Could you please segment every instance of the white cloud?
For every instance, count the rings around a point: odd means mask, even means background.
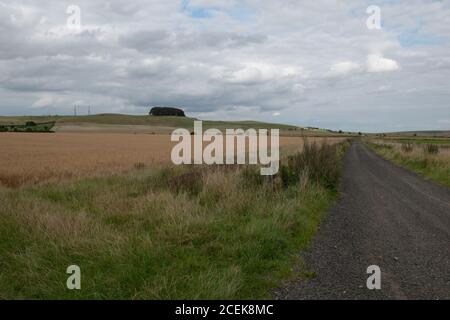
[[[335,64],[331,66],[330,70],[332,75],[345,75],[357,70],[360,69],[360,65],[357,63],[350,61],[344,61],[336,63]]]
[[[52,106],[52,105],[54,101],[53,97],[47,95],[41,97],[31,105],[33,106],[31,107],[35,108],[39,108],[43,107]]]
[[[382,57],[381,55],[373,54],[369,54],[367,58],[367,63],[368,71],[371,72],[383,72],[394,71],[399,69],[399,67],[396,61]]]
[[[292,77],[298,75],[300,72],[301,67],[281,65],[277,65],[266,63],[253,63],[255,62],[246,64],[243,68],[238,70],[230,72],[225,74],[225,79],[231,83],[242,84],[254,84],[261,83],[269,81],[273,81],[285,77]]]

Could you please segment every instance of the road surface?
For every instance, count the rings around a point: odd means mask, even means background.
[[[279,299],[450,299],[450,189],[425,180],[410,171],[396,166],[378,156],[362,143],[354,142],[344,157],[340,198],[328,212],[309,250],[302,255],[307,269],[315,274],[310,278],[291,283],[274,294]],[[371,265],[378,265],[381,270],[381,290],[369,290],[365,284],[369,275],[366,268]]]

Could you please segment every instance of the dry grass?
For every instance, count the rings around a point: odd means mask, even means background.
[[[170,155],[173,144],[169,135],[104,133],[57,133],[53,134],[4,133],[0,135],[0,184],[9,187],[15,187],[43,182],[51,182],[77,178],[94,175],[98,176],[126,172],[130,170],[148,167],[158,167],[170,164]],[[303,144],[302,138],[296,137],[280,137],[280,145],[290,152],[301,149]],[[331,144],[344,140],[344,138],[309,138],[310,141],[326,141]]]

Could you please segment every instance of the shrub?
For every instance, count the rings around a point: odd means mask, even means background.
[[[439,146],[435,144],[426,144],[424,147],[424,152],[428,154],[437,154],[439,151]]]
[[[413,151],[413,144],[411,143],[402,143],[401,148],[402,151],[407,152],[408,152],[408,153]]]
[[[305,143],[303,151],[287,158],[287,163],[281,165],[280,172],[282,183],[284,187],[300,182],[301,178],[317,183],[327,188],[334,189],[337,187],[340,170],[338,154],[336,145],[323,144],[319,145],[315,143],[310,144],[306,142]]]

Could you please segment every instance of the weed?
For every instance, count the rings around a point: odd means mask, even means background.
[[[438,154],[439,152],[439,146],[435,144],[428,144],[424,145],[423,149],[426,154]]]
[[[401,146],[401,150],[408,153],[413,151],[414,147],[413,149],[413,144],[411,143],[402,143]]]

